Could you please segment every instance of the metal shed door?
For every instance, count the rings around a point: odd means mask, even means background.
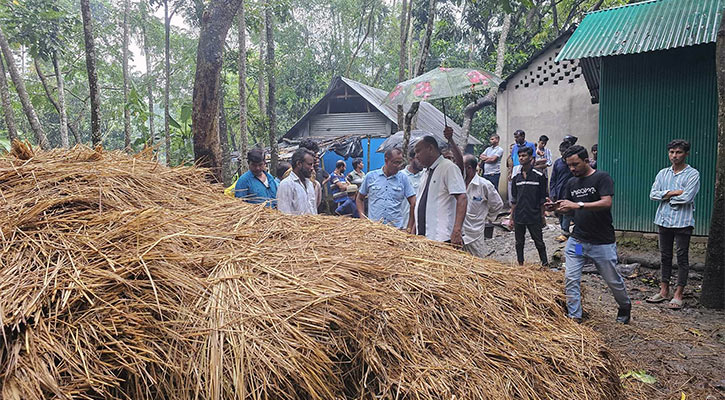
[[[379,112],[373,112],[371,113],[350,113],[328,114],[321,114],[315,115],[310,118],[310,136],[326,138],[332,138],[347,135],[364,135],[371,134],[386,135],[390,133],[387,124],[388,119]]]

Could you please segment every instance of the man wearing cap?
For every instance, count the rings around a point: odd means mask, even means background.
[[[359,218],[360,215],[357,209],[356,202],[356,198],[358,190],[357,185],[353,184],[349,184],[346,188],[346,192],[347,196],[340,204],[335,210],[335,214],[342,216],[348,216],[354,218]]]
[[[407,201],[413,211],[415,204],[415,193],[407,176],[400,171],[403,164],[403,154],[400,149],[392,148],[385,152],[384,157],[385,163],[381,169],[370,171],[365,177],[359,189],[356,203],[359,215],[401,229],[405,229],[410,233],[414,233],[414,218],[410,218],[407,226],[403,226],[402,204]],[[364,211],[364,199],[369,198],[368,207],[368,215]]]

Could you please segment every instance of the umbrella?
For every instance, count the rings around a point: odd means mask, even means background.
[[[384,100],[383,104],[397,105],[450,97],[487,89],[498,86],[502,81],[499,77],[487,71],[478,69],[454,68],[439,67],[415,78],[397,84]]]
[[[408,151],[413,148],[417,142],[425,136],[433,136],[438,143],[439,147],[446,146],[447,142],[443,136],[439,133],[432,133],[422,130],[412,130],[411,133]],[[392,148],[401,148],[402,146],[404,131],[399,131],[389,137],[378,147],[377,152],[383,153]]]

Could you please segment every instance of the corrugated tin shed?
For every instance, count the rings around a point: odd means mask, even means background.
[[[319,113],[326,100],[342,85],[346,85],[355,92],[361,96],[389,120],[390,120],[393,126],[397,126],[397,106],[381,104],[389,92],[381,89],[372,87],[344,77],[336,77],[333,80],[325,96],[286,133],[283,138],[292,138],[304,123],[315,114]],[[421,102],[417,117],[417,128],[432,132],[442,132],[444,128],[444,114],[434,106],[427,102]],[[447,124],[453,128],[454,132],[454,140],[460,146],[465,147],[465,139],[462,133],[462,128],[451,119],[447,117]],[[467,144],[472,145],[483,144],[477,139],[470,134]],[[342,112],[339,116],[345,116]]]
[[[587,14],[555,61],[583,58],[588,58],[641,53],[651,51],[677,48],[715,42],[719,23],[725,0],[652,0],[594,12]]]

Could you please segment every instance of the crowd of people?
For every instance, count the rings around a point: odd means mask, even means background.
[[[252,203],[263,203],[284,213],[296,215],[317,214],[322,199],[323,187],[329,184],[335,215],[373,220],[436,241],[449,243],[479,257],[487,256],[486,233],[505,206],[498,191],[504,154],[496,134],[489,137],[490,144],[479,157],[462,153],[453,140],[453,130],[448,126],[443,132],[448,144],[442,148],[434,136],[426,136],[418,141],[408,155],[406,166],[402,149],[394,148],[385,151],[383,167],[364,174],[362,159],[353,160],[353,171],[346,175],[346,163],[340,159],[330,175],[319,167],[319,147],[313,140],[304,139],[288,164],[281,164],[277,172],[278,180],[267,173],[262,150],[254,149],[248,153],[249,171],[240,177],[234,187],[234,195]],[[611,211],[614,193],[614,182],[608,173],[597,169],[597,144],[589,150],[578,144],[575,136],[566,136],[559,145],[560,157],[554,160],[545,134],[536,143],[528,142],[524,130],[517,130],[507,158],[510,217],[505,225],[514,231],[517,262],[523,266],[526,231],[533,240],[543,267],[549,264],[543,233],[548,213],[558,217],[561,234],[556,240],[565,243],[565,287],[569,317],[581,322],[581,277],[584,264],[592,261],[612,292],[619,307],[617,322],[626,323],[630,321],[631,305],[624,281],[616,268],[617,252]],[[662,259],[660,292],[646,301],[657,303],[669,300],[670,308],[680,308],[688,273],[688,248],[694,225],[694,199],[699,189],[699,172],[685,163],[691,146],[685,140],[674,140],[667,146],[671,166],[660,171],[652,187],[650,198],[659,203],[654,223],[658,226]],[[678,269],[677,285],[671,300],[669,283],[672,269],[673,246],[677,247]]]

